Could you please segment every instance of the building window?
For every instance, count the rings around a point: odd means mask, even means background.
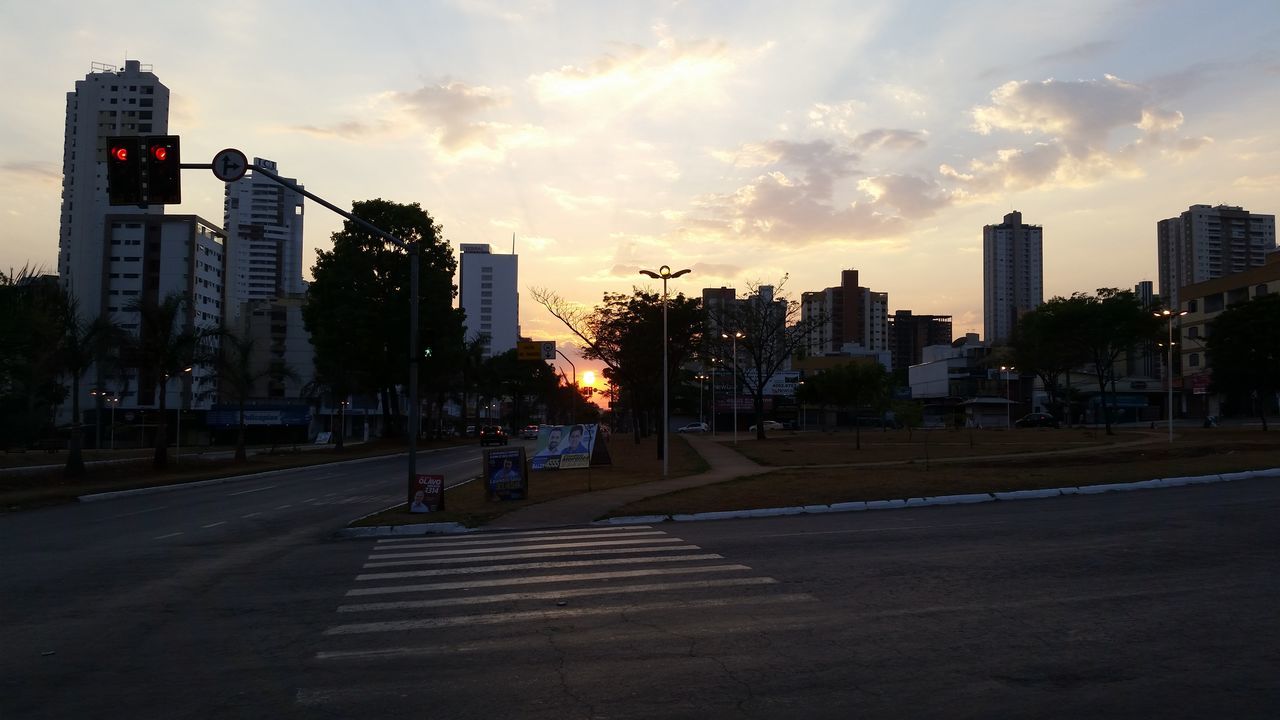
[[[1191,353],[1189,356],[1188,363],[1190,367],[1200,367],[1200,358],[1199,353]]]
[[[1255,297],[1259,297],[1264,296],[1268,294],[1268,286],[1265,284],[1258,284],[1255,289]]]

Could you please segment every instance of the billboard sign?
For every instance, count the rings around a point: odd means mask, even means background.
[[[409,512],[414,513],[423,513],[436,512],[444,509],[444,475],[418,474],[414,481],[410,483],[408,496]]]
[[[523,447],[505,448],[486,450],[483,454],[483,477],[486,484],[486,491],[490,500],[521,500],[528,497],[528,478],[525,468],[525,453]]]
[[[589,467],[592,453],[598,432],[598,424],[574,424],[572,425],[547,425],[540,428],[536,449],[531,459],[531,470],[579,469]]]

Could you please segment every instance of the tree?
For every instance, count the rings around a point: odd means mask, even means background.
[[[1020,318],[1011,338],[1012,355],[1007,363],[1026,373],[1033,373],[1039,377],[1048,396],[1050,407],[1056,408],[1060,418],[1070,422],[1069,396],[1069,376],[1071,369],[1083,365],[1088,359],[1075,338],[1076,329],[1088,321],[1082,314],[1086,306],[1080,302],[1060,297],[1055,297]],[[1068,387],[1064,390],[1061,380],[1066,375]]]
[[[1100,288],[1095,296],[1077,292],[1064,301],[1069,308],[1069,318],[1066,322],[1067,331],[1071,339],[1082,352],[1099,388],[1102,414],[1107,435],[1114,434],[1107,400],[1107,386],[1114,378],[1116,361],[1122,353],[1130,351],[1140,342],[1154,338],[1158,332],[1161,321],[1144,306],[1132,291],[1121,291],[1114,288]]]
[[[157,408],[158,412],[153,467],[160,471],[167,467],[167,387],[170,380],[193,368],[197,361],[204,356],[217,333],[213,329],[191,324],[187,316],[188,297],[174,292],[159,302],[143,296],[130,302],[126,307],[126,311],[139,314],[139,334],[131,338],[127,346],[128,362],[139,371],[139,405],[143,404],[144,391],[158,390]]]
[[[64,474],[68,477],[78,477],[84,474],[85,469],[82,452],[83,439],[80,406],[80,386],[81,380],[90,367],[105,360],[124,342],[121,327],[102,316],[87,321],[80,317],[78,299],[68,296],[64,305],[60,326],[62,331],[57,352],[59,370],[71,379],[72,427]]]
[[[730,357],[736,351],[737,379],[752,398],[757,439],[765,439],[763,416],[765,390],[773,378],[799,349],[805,345],[809,336],[825,320],[821,318],[800,319],[800,305],[780,295],[787,280],[785,276],[776,286],[766,286],[756,282],[748,283],[748,297],[722,305],[709,319],[712,326],[720,329],[721,337],[711,338],[710,348],[717,358]],[[740,333],[735,342],[730,336]]]
[[[1264,430],[1268,429],[1265,409],[1280,390],[1280,295],[1268,294],[1228,308],[1210,322],[1206,341],[1208,360],[1211,368],[1213,389],[1217,392],[1248,396],[1253,400]]]
[[[65,310],[66,295],[60,288],[56,277],[44,274],[37,268],[26,266],[0,275],[0,424],[0,430],[8,444],[25,447],[45,433],[53,431],[53,411],[66,395],[65,387],[59,382],[57,355]]]
[[[375,393],[382,398],[385,433],[397,433],[400,415],[398,387],[408,383],[410,269],[407,251],[348,220],[341,231],[332,234],[333,249],[318,252],[302,315],[315,349],[315,370],[335,387],[351,392]],[[417,245],[420,272],[419,333],[421,347],[443,347],[461,335],[462,312],[452,307],[457,288],[452,283],[457,264],[442,229],[418,203],[403,204],[377,199],[353,203],[352,213],[410,245]]]
[[[855,431],[855,448],[860,449],[861,412],[864,407],[881,414],[887,406],[890,396],[890,376],[883,366],[876,362],[850,362],[826,371],[833,374],[832,381],[838,403],[853,407]]]
[[[220,336],[220,351],[213,356],[214,370],[219,395],[225,400],[230,400],[237,405],[237,428],[235,462],[240,463],[247,461],[245,442],[245,412],[247,400],[252,397],[258,384],[264,380],[281,381],[286,378],[297,378],[295,371],[282,361],[269,359],[266,363],[260,362],[256,355],[256,339],[249,337],[242,337],[232,332],[223,331]]]

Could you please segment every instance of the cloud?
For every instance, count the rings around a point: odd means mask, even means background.
[[[60,168],[52,162],[46,161],[7,161],[0,164],[0,176],[20,182],[33,182],[47,184],[56,184],[61,182],[62,176]]]
[[[905,151],[922,148],[927,144],[925,132],[897,129],[875,129],[857,135],[853,140],[853,146],[861,151],[866,152],[884,149]]]

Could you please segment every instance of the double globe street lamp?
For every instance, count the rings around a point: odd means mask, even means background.
[[[663,410],[663,478],[668,477],[669,457],[669,433],[668,378],[668,336],[667,313],[668,295],[667,286],[668,280],[690,273],[691,269],[684,269],[673,272],[669,266],[663,264],[657,272],[646,270],[640,270],[641,274],[656,279],[661,279],[663,283],[663,299],[662,303],[663,313]]]
[[[1175,312],[1169,308],[1153,314],[1156,318],[1166,318],[1168,322],[1167,363],[1165,380],[1167,387],[1167,410],[1168,442],[1173,443],[1173,388],[1172,384],[1173,362],[1173,349],[1172,332],[1174,318],[1186,315],[1188,311]]]
[[[731,339],[732,343],[733,369],[732,377],[734,384],[732,398],[733,396],[733,414],[734,436],[734,444],[738,444],[738,402],[737,398],[738,378],[736,368],[737,361],[736,346],[737,339],[745,338],[745,334],[739,331],[735,331],[732,335],[723,332],[721,336],[724,339]]]

